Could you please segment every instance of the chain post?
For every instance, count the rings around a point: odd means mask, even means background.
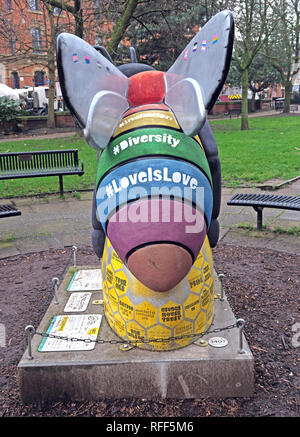
[[[33,358],[32,353],[31,340],[33,336],[35,333],[35,328],[31,325],[29,325],[25,327],[25,331],[27,335],[28,349],[28,360],[32,360]]]
[[[57,277],[53,277],[55,278],[52,278],[53,289],[54,295],[54,304],[58,304],[59,302],[57,296],[57,288],[59,283],[59,279]]]
[[[221,288],[220,301],[224,301],[224,290],[225,286],[224,283],[225,275],[221,273],[218,276],[218,277],[220,281]]]
[[[77,248],[76,246],[72,246],[73,258],[73,267],[76,268],[76,260]]]
[[[245,354],[246,352],[243,348],[243,329],[245,324],[245,320],[243,319],[238,319],[237,322],[237,326],[239,329],[239,348],[238,353],[241,354]]]

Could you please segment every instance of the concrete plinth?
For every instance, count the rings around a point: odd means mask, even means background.
[[[18,373],[21,396],[24,403],[60,400],[94,400],[106,398],[118,399],[123,398],[170,399],[181,399],[211,397],[215,399],[229,397],[248,397],[253,394],[254,384],[254,366],[253,357],[244,337],[243,340],[244,354],[239,353],[239,329],[235,328],[217,333],[206,334],[203,339],[208,340],[212,337],[223,337],[229,342],[225,347],[217,348],[210,345],[200,346],[193,344],[174,351],[151,351],[134,348],[122,351],[119,344],[96,344],[92,351],[52,352],[39,352],[38,348],[42,340],[40,335],[34,335],[32,341],[32,360],[28,359],[28,351],[26,350],[18,366]],[[53,316],[64,314],[64,308],[70,294],[66,290],[75,270],[70,268],[58,290],[58,304],[51,303],[37,331],[46,332]],[[236,319],[225,296],[224,302],[216,298],[214,322],[210,329],[222,328],[235,323]],[[103,306],[91,303],[101,298],[101,292],[94,291],[84,314],[104,314]],[[112,331],[103,315],[98,339],[111,340],[120,340]],[[216,276],[216,294],[220,293],[220,283]],[[76,269],[96,268],[83,266]]]

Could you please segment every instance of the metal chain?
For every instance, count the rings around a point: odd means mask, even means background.
[[[86,343],[111,344],[137,344],[164,343],[162,342],[181,340],[181,339],[198,337],[198,338],[202,337],[206,334],[217,333],[226,330],[232,329],[238,327],[237,323],[221,328],[216,328],[210,331],[208,330],[198,334],[187,334],[179,336],[174,336],[163,338],[157,338],[146,340],[141,339],[135,340],[112,340],[96,339],[94,340],[86,338],[86,339],[81,338],[60,336],[53,334],[37,332],[33,333],[41,336],[45,338],[51,338],[55,339],[75,342],[80,341]]]

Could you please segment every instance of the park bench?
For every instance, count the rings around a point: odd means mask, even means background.
[[[293,112],[297,112],[298,110],[298,105],[290,105],[290,111]]]
[[[63,175],[74,175],[76,174],[80,176],[84,174],[83,160],[79,165],[78,152],[77,148],[72,150],[58,150],[42,151],[26,152],[4,153],[0,153],[0,180],[38,177],[55,176],[59,176],[59,181],[60,195],[63,196]]]
[[[240,108],[236,108],[234,109],[228,109],[228,111],[223,115],[229,115],[231,119],[231,116],[236,115],[238,118],[241,113],[241,109]]]
[[[283,209],[300,211],[300,196],[269,195],[267,194],[235,194],[227,203],[227,205],[246,206],[252,206],[257,213],[257,228],[262,230],[262,213],[264,207]]]
[[[12,205],[6,204],[2,205],[0,205],[0,218],[16,216],[21,215],[21,211]]]

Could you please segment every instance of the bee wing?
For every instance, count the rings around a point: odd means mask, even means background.
[[[193,102],[192,107],[199,106],[195,116],[193,132],[195,131],[197,123],[199,128],[203,125],[203,110],[200,108],[204,107],[206,113],[211,109],[221,91],[229,69],[232,53],[234,34],[234,25],[233,16],[230,11],[225,10],[215,15],[190,42],[177,59],[170,69],[165,73],[166,87],[166,96],[165,101],[167,105],[169,100],[171,109],[174,104],[176,93],[178,102],[174,111],[180,107],[181,103],[187,107]],[[193,86],[185,86],[185,79],[191,79],[194,81]],[[182,108],[181,112],[183,113],[187,108]],[[185,94],[179,93],[178,91],[185,92]],[[197,83],[199,88],[194,84]]]
[[[126,95],[129,79],[121,72],[105,57],[89,44],[80,38],[74,35],[66,33],[61,33],[57,39],[57,58],[58,74],[63,96],[71,112],[82,128],[86,127],[90,107],[93,99],[96,94],[101,91],[107,91],[118,94],[122,97]]]

